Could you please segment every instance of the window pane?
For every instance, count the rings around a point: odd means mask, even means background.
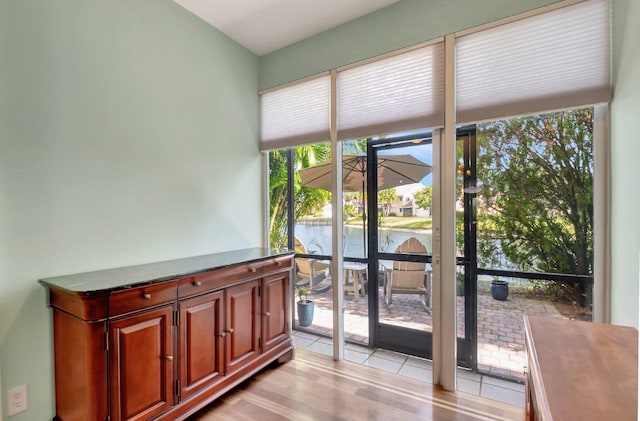
[[[301,307],[296,303],[295,327],[301,327],[321,335],[331,335],[333,323],[333,303],[332,299],[330,266],[332,250],[332,242],[331,181],[330,144],[324,143],[293,148],[294,160],[294,226],[295,248],[297,255],[312,255],[304,257],[296,257],[296,273],[295,278],[296,286],[308,288],[306,297],[314,301],[313,317],[306,322],[300,318]]]
[[[423,256],[431,256],[433,251],[432,238],[433,180],[433,150],[431,139],[419,139],[378,152],[378,211],[377,216],[378,236],[378,250],[383,253],[404,254]],[[432,267],[431,263],[384,259],[378,262],[380,267],[378,300],[379,320],[380,324],[431,333],[433,329],[432,305],[431,294]],[[397,183],[395,175],[402,175]]]
[[[592,320],[593,225],[593,108],[587,108],[490,122],[477,126],[478,163],[477,168],[477,184],[478,322],[478,369],[521,379],[525,362],[523,314]],[[507,293],[506,299],[495,294],[501,288]],[[494,281],[506,281],[506,286],[501,287]],[[486,273],[488,269],[510,272]]]
[[[296,238],[303,242],[308,253],[322,255],[332,255],[331,228],[331,182],[330,143],[323,143],[294,148],[295,190],[294,210],[295,232]]]
[[[288,217],[288,198],[287,194],[288,188],[287,157],[287,150],[277,150],[269,152],[269,187],[270,209],[269,243],[272,248],[288,248],[288,227],[287,223]]]
[[[343,181],[342,185],[343,191],[343,257],[362,258],[367,256],[366,243],[366,230],[368,225],[366,185],[367,173],[367,143],[366,139],[343,141]]]
[[[583,275],[592,275],[593,255],[592,229],[593,207],[592,108],[491,122],[478,126],[478,175],[480,194],[478,202],[479,228],[479,265],[486,267]]]

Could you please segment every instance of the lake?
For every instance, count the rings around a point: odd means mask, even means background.
[[[305,246],[309,253],[328,255],[332,255],[331,225],[317,225],[295,224],[295,235]],[[407,239],[411,237],[415,237],[425,245],[430,255],[432,248],[432,234],[430,230],[381,229],[379,229],[379,251],[392,252]],[[345,225],[343,229],[343,245],[345,257],[352,257],[361,258],[365,257],[364,249],[363,228],[357,226]]]

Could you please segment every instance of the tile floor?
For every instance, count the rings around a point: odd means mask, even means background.
[[[371,349],[360,345],[349,344],[345,346],[345,359],[354,362],[426,382],[432,383],[432,368],[431,361],[381,349]],[[457,387],[459,391],[474,394],[487,398],[523,407],[525,402],[525,394],[524,385],[474,373],[463,369],[458,369]],[[296,347],[302,348],[327,355],[332,355],[332,339],[314,335],[306,332],[294,331],[293,337]]]
[[[489,283],[478,284],[477,307],[477,356],[479,369],[499,377],[509,377],[522,382],[524,379],[523,368],[526,364],[526,357],[524,333],[524,315],[530,315],[563,318],[551,301],[531,298],[523,292],[523,287],[511,286],[511,292],[507,301],[498,301],[491,297]],[[382,290],[380,290],[379,317],[382,323],[426,331],[432,331],[432,315],[421,308],[418,295],[399,294],[395,296],[391,309],[384,304]],[[367,343],[369,324],[367,295],[362,296],[356,301],[352,295],[347,294],[344,301],[344,314],[345,336],[353,342]],[[330,286],[331,278],[326,278],[317,284],[326,286],[322,292],[315,292],[310,295],[315,300],[315,306],[312,329],[320,334],[331,335],[333,323],[333,298]],[[464,337],[464,297],[457,297],[457,333],[459,337]]]

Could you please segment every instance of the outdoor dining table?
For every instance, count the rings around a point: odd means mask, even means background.
[[[344,280],[344,288],[345,292],[352,293],[356,302],[359,300],[359,296],[367,294],[367,283],[365,280],[365,274],[368,267],[367,263],[353,262],[347,262],[343,262]],[[327,265],[330,274],[331,272],[331,260],[315,260],[315,262]],[[352,282],[349,282],[350,278]]]
[[[351,262],[343,262],[344,280],[344,288],[345,292],[353,293],[355,302],[359,301],[359,294],[366,294],[366,286],[364,282],[364,275],[368,267],[367,263]],[[348,283],[350,278],[353,283]]]

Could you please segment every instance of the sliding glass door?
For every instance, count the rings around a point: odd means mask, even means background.
[[[369,170],[368,178],[369,242],[369,295],[370,313],[375,316],[370,318],[371,336],[375,338],[375,347],[402,352],[431,359],[432,312],[431,299],[431,259],[432,247],[431,226],[433,153],[430,135],[410,135],[404,137],[390,138],[370,142],[368,150]]]

